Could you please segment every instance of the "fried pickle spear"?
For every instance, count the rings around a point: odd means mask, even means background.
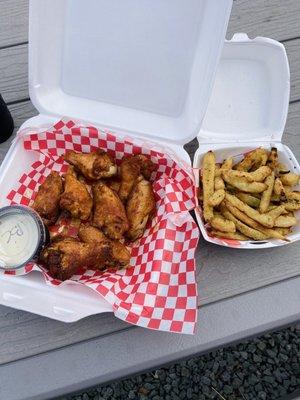
[[[101,270],[106,268],[106,262],[111,256],[111,250],[107,243],[96,244],[91,244],[83,243],[75,239],[68,238],[60,241],[56,241],[44,249],[40,256],[40,260],[48,269],[52,277],[61,280],[70,279],[73,275],[77,273],[78,269],[82,267],[99,269]]]
[[[266,189],[263,191],[259,207],[259,211],[262,213],[264,213],[266,212],[268,208],[270,203],[271,197],[273,191],[275,179],[275,176],[274,171],[265,179]]]
[[[69,166],[68,170],[65,176],[65,185],[63,194],[61,196],[60,203],[60,207],[64,210],[69,212],[73,218],[78,218],[84,221],[88,219],[91,213],[93,202],[91,197],[85,184],[78,180],[75,172],[73,167]]]
[[[215,165],[215,156],[213,152],[209,151],[204,155],[203,160],[202,185],[203,183],[203,205],[204,217],[205,221],[210,221],[213,216],[213,207],[209,203],[209,201],[214,192]]]
[[[81,240],[86,243],[106,244],[110,247],[111,251],[111,258],[107,259],[105,263],[109,266],[116,267],[125,267],[129,265],[130,259],[130,253],[126,246],[120,242],[116,240],[112,240],[106,237],[105,234],[98,229],[92,226],[87,225],[87,226],[82,225],[79,231],[78,235]]]
[[[126,210],[129,222],[129,228],[125,236],[132,241],[134,241],[142,236],[145,230],[147,222],[150,216],[154,213],[155,207],[155,199],[153,189],[151,183],[142,177],[141,176],[131,192],[126,205]]]
[[[241,233],[239,232],[233,232],[235,233],[229,232],[225,232],[214,230],[213,230],[209,232],[209,235],[213,237],[217,237],[222,238],[234,240],[246,241],[250,239],[249,238]]]
[[[117,167],[115,163],[109,154],[100,149],[99,149],[94,152],[88,153],[77,153],[72,150],[67,151],[64,158],[67,162],[71,164],[86,178],[90,180],[97,180],[114,176],[117,172]]]
[[[93,215],[92,224],[100,229],[111,239],[121,239],[124,234],[128,229],[129,225],[124,206],[116,192],[103,183],[100,182],[95,184],[92,188],[94,203],[94,210]]]
[[[57,172],[53,171],[46,177],[44,182],[40,186],[32,207],[41,217],[46,225],[51,225],[55,223],[58,217],[59,213],[59,208],[60,196],[63,191],[63,186],[62,179]]]
[[[252,151],[246,155],[244,159],[235,166],[236,171],[237,170],[244,171],[249,171],[251,168],[256,166],[257,168],[266,164],[268,157],[266,150],[262,148],[259,148]]]
[[[244,177],[236,177],[230,176],[229,171],[225,171],[224,173],[223,171],[223,177],[225,181],[225,182],[238,189],[241,191],[249,193],[260,193],[266,190],[266,184],[262,182],[250,182]]]

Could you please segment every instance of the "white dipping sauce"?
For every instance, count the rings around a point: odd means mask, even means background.
[[[0,267],[5,268],[10,268],[21,265],[27,261],[33,256],[37,249],[39,241],[39,230],[36,222],[30,214],[10,213],[1,216],[0,221]]]

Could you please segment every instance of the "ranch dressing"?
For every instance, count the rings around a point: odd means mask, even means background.
[[[23,265],[37,257],[39,252],[45,243],[47,235],[46,233],[46,229],[39,217],[35,212],[26,207],[18,206],[0,208],[0,268],[9,269],[14,269]]]

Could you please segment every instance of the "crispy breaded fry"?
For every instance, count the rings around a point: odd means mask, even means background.
[[[210,233],[209,232],[210,236],[222,238],[235,240],[239,240],[244,241],[249,240],[249,238],[239,232],[225,232],[214,230],[213,229]]]
[[[277,168],[278,164],[278,153],[277,148],[273,147],[272,147],[267,161],[267,165],[273,170]]]
[[[291,191],[286,194],[287,199],[292,201],[299,202],[300,202],[300,192],[298,191]]]
[[[226,182],[236,188],[244,192],[253,193],[259,193],[263,192],[266,188],[266,184],[261,182],[249,182],[246,178],[242,177],[231,177],[228,172],[229,171],[226,171],[222,174],[225,181]]]
[[[225,185],[223,180],[221,176],[215,176],[214,187],[215,191],[223,189],[225,189]]]
[[[289,201],[282,204],[284,205],[286,210],[289,211],[296,211],[300,209],[300,203],[296,201]]]
[[[252,172],[243,171],[235,170],[228,170],[228,175],[232,177],[242,178],[242,177],[247,179],[247,181],[252,182],[260,182],[264,181],[267,176],[271,174],[271,169],[267,166],[262,166],[256,170]]]
[[[229,232],[233,233],[234,232],[236,231],[236,228],[233,222],[227,219],[223,218],[224,217],[220,215],[216,215],[211,219],[210,223],[213,228],[218,231]]]
[[[209,201],[209,205],[213,207],[215,207],[217,206],[222,202],[225,197],[225,191],[224,189],[220,189],[216,191],[215,191],[211,197],[210,197]]]
[[[268,236],[261,232],[255,229],[250,227],[241,221],[236,218],[226,207],[224,204],[221,210],[221,211],[224,217],[232,221],[235,225],[238,230],[243,234],[255,240],[264,240],[268,238]]]
[[[280,179],[281,178],[276,178],[274,184],[274,189],[273,187],[274,193],[274,194],[280,196],[284,196],[285,194],[284,186],[283,185]]]
[[[266,190],[263,191],[259,207],[259,211],[264,214],[267,210],[270,203],[271,197],[273,190],[275,178],[274,170],[272,173],[265,179],[265,183],[267,186]]]
[[[283,205],[281,205],[267,212],[268,213],[264,214],[269,216],[275,221],[276,218],[285,212],[285,206]]]
[[[295,217],[290,215],[280,215],[280,216],[276,218],[274,225],[276,227],[287,228],[296,225],[297,221]]]
[[[280,233],[273,229],[267,228],[263,226],[249,217],[241,211],[235,207],[230,204],[229,202],[225,202],[225,204],[229,211],[238,219],[243,222],[250,227],[251,227],[261,232],[267,236],[273,238],[284,240],[286,240],[285,239],[284,235],[280,234]]]
[[[245,203],[252,207],[257,208],[258,208],[260,203],[260,199],[251,195],[246,193],[240,192],[241,193],[236,193],[236,196]]]
[[[280,178],[283,185],[290,186],[294,186],[298,184],[299,180],[299,175],[298,175],[294,173],[290,172],[285,174],[280,174]]]
[[[225,197],[228,202],[243,212],[251,218],[260,223],[261,225],[272,228],[274,224],[274,221],[272,217],[267,214],[261,214],[256,210],[244,203],[239,199],[235,196],[228,193],[226,193]]]
[[[205,221],[210,221],[213,216],[213,207],[209,205],[209,198],[213,195],[214,191],[214,186],[215,164],[215,156],[213,152],[209,151],[204,155],[203,160],[203,172],[202,176],[203,190],[203,213]]]
[[[258,148],[248,153],[242,161],[237,164],[233,167],[237,170],[244,171],[249,171],[254,164],[256,163],[260,163],[261,165],[265,165],[268,157],[266,153],[266,150],[262,148]]]

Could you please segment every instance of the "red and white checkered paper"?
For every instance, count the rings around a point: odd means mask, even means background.
[[[118,138],[111,133],[94,127],[86,127],[69,120],[62,120],[46,131],[32,131],[23,136],[24,150],[39,152],[39,159],[31,165],[30,169],[20,177],[19,181],[9,193],[7,197],[11,204],[31,205],[39,186],[52,169],[61,173],[66,172],[67,165],[61,156],[69,149],[86,152],[102,148],[118,160],[125,155],[141,153],[149,155],[158,168],[152,178],[156,201],[156,215],[150,223],[142,238],[132,245],[130,267],[126,269],[116,271],[108,270],[104,272],[82,269],[78,275],[73,276],[71,280],[90,287],[102,295],[113,307],[115,315],[119,318],[130,323],[147,328],[173,332],[190,334],[194,332],[197,316],[197,288],[195,276],[195,261],[194,257],[199,235],[197,226],[189,213],[195,206],[195,186],[191,168],[172,155],[168,155],[156,150],[147,143],[133,144],[131,140]],[[37,269],[42,272],[48,284],[56,285],[69,284],[52,278],[43,267],[32,263],[20,270],[4,272],[12,274],[25,274]]]

